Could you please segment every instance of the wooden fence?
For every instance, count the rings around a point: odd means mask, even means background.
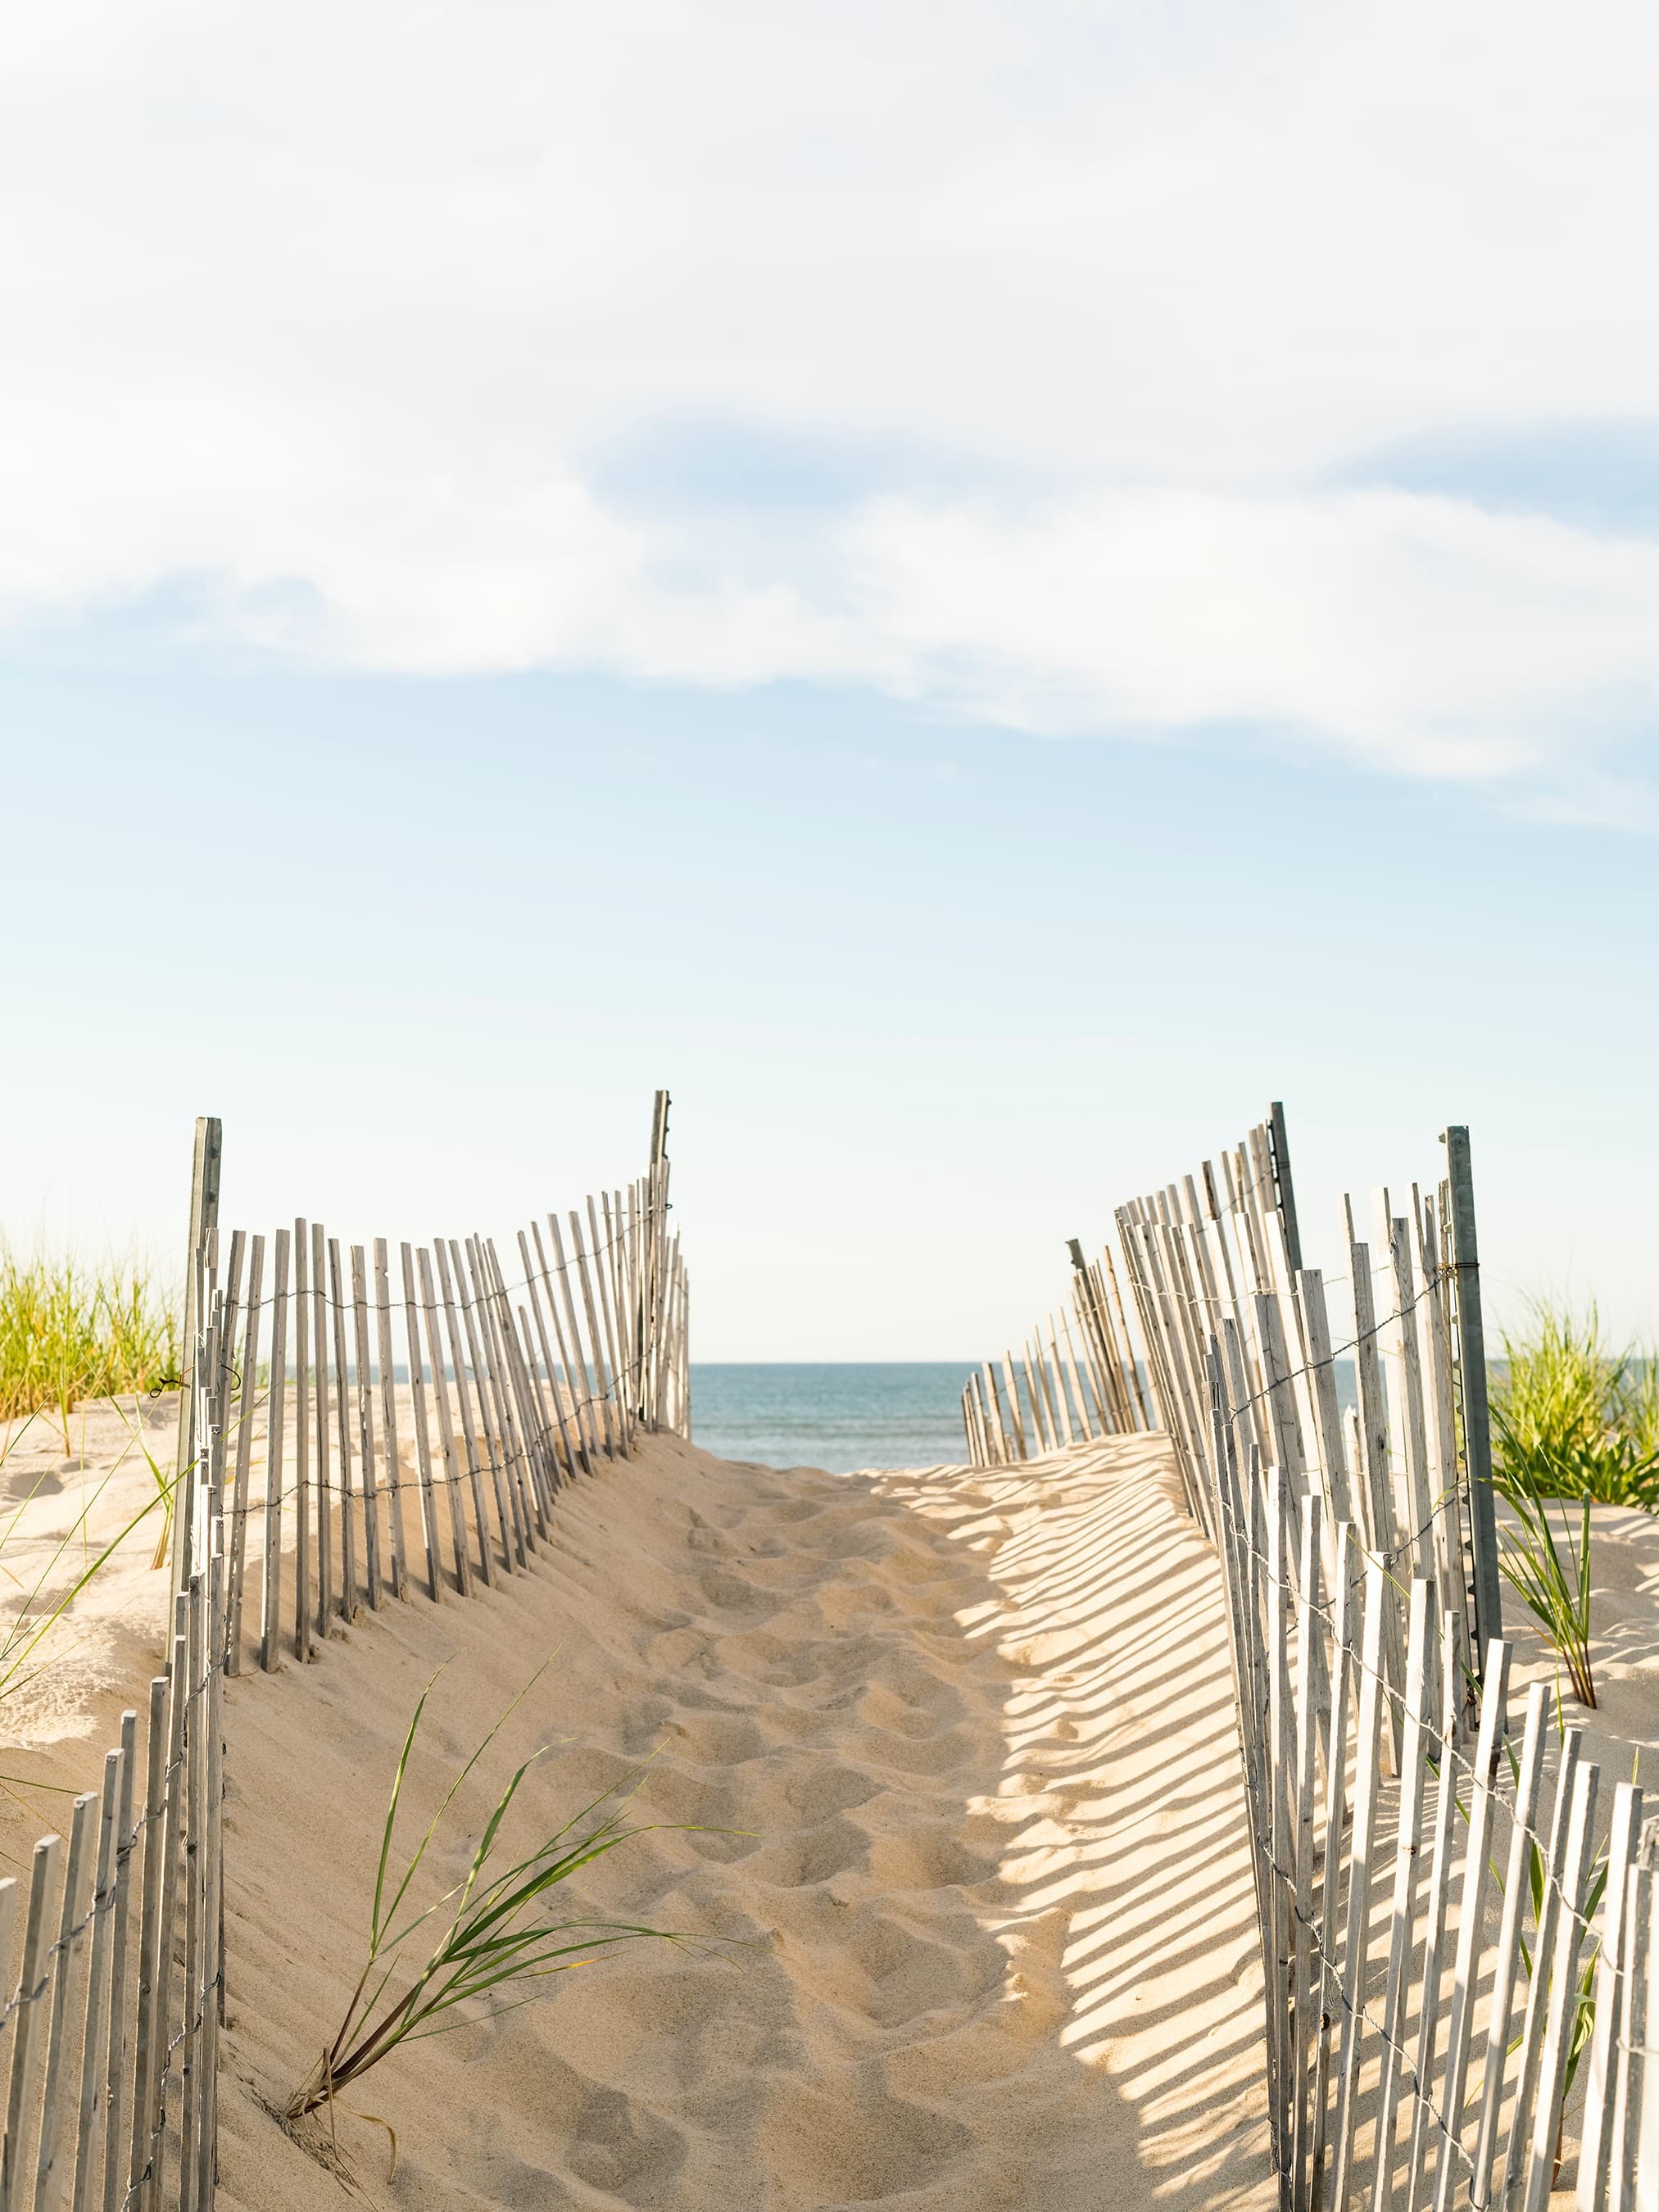
[[[1005,1464],[1100,1437],[1152,1428],[1156,1422],[1109,1249],[1098,1263],[1086,1262],[1078,1241],[1072,1240],[1073,1302],[1078,1337],[1064,1309],[1055,1309],[1025,1339],[1018,1362],[1012,1349],[1002,1355],[1000,1385],[995,1364],[987,1359],[964,1386],[961,1405],[970,1465]]]
[[[220,1301],[223,1341],[234,1369],[234,1449],[227,1499],[227,1667],[234,1676],[251,1657],[270,1670],[285,1649],[301,1660],[343,1620],[419,1589],[434,1602],[520,1571],[547,1540],[559,1488],[605,1460],[629,1454],[641,1431],[689,1431],[688,1283],[668,1218],[665,1095],[659,1099],[650,1169],[634,1187],[525,1224],[505,1261],[493,1237],[342,1246],[321,1224],[301,1219],[266,1237],[202,1226],[203,1299]],[[192,1564],[188,1539],[175,1548],[179,1579]]]
[[[1503,1637],[1468,1132],[1447,1129],[1443,1174],[1405,1209],[1377,1193],[1374,1249],[1343,1207],[1346,1297],[1333,1319],[1333,1280],[1304,1266],[1283,1113],[1276,1105],[1239,1146],[1116,1213],[1124,1274],[1158,1423],[1172,1438],[1190,1507],[1216,1543],[1224,1570],[1264,1979],[1267,2078],[1273,2156],[1286,2212],[1353,2206],[1544,2211],[1576,2114],[1580,2212],[1653,2206],[1659,2172],[1659,2082],[1648,2011],[1659,2004],[1659,1820],[1644,1830],[1642,1791],[1620,1780],[1607,1802],[1582,1735],[1540,1682],[1528,1689],[1516,1744],[1510,1735],[1511,1650]],[[1352,1406],[1342,1406],[1338,1363],[1349,1367]]]
[[[465,1596],[525,1567],[550,1534],[559,1491],[605,1459],[628,1456],[643,1432],[689,1433],[688,1279],[668,1220],[667,1097],[657,1094],[648,1172],[635,1185],[519,1233],[514,1267],[487,1237],[398,1246],[396,1279],[385,1239],[343,1251],[319,1225],[302,1222],[270,1237],[218,1233],[219,1124],[198,1123],[192,1185],[185,1340],[195,1352],[179,1413],[168,1670],[151,1684],[146,1728],[128,1711],[98,1791],[76,1797],[68,1835],[37,1843],[27,1885],[0,1880],[0,1960],[21,1957],[16,1990],[0,2013],[0,2078],[7,2095],[0,2156],[0,2212],[212,2212],[216,2195],[219,2029],[224,2018],[223,1684],[251,1658],[272,1669],[284,1650],[301,1661],[364,1604]]]

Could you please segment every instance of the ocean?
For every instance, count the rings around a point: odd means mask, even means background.
[[[959,1398],[975,1362],[804,1364],[693,1364],[691,1370],[692,1437],[696,1444],[718,1456],[782,1467],[806,1465],[836,1471],[961,1462],[966,1455]]]
[[[692,1364],[692,1441],[717,1456],[783,1467],[806,1465],[835,1472],[962,1462],[966,1449],[960,1411],[961,1393],[976,1362],[937,1363]],[[1353,1363],[1340,1358],[1334,1364],[1339,1400],[1345,1410],[1358,1404]]]

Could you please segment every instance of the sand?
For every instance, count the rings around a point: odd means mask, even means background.
[[[1163,1440],[1141,1437],[1015,1468],[839,1476],[729,1465],[666,1438],[566,1494],[555,1540],[532,1570],[469,1602],[386,1604],[301,1666],[230,1687],[227,1836],[231,2027],[223,2045],[222,2203],[254,2212],[367,2203],[394,2206],[768,2208],[1216,2208],[1271,2204],[1261,2082],[1260,1981],[1217,1568],[1187,1518]],[[424,1823],[456,1768],[544,1658],[550,1662],[441,1836],[426,1897],[459,1868],[511,1760],[550,1745],[524,1790],[515,1834],[527,1842],[644,1763],[638,1817],[699,1826],[646,1835],[570,1886],[571,1917],[639,1919],[708,1942],[630,1946],[550,1984],[544,2002],[398,2052],[349,2100],[398,2131],[396,2179],[381,2127],[349,2113],[288,2130],[274,2116],[337,2023],[361,1965],[383,1810],[402,1735],[420,1690],[442,1662],[406,1797],[410,1827]],[[164,1581],[148,1568],[154,1527],[140,1531],[43,1647],[44,1673],[3,1703],[9,1746],[0,1848],[15,1861],[54,1816],[35,1784],[85,1787],[157,1662]],[[1603,1510],[1596,1515],[1596,1656],[1605,1705],[1589,1723],[1610,1780],[1630,1772],[1631,1743],[1659,1748],[1659,1525]],[[92,1515],[94,1540],[139,1502],[150,1476],[130,1448],[133,1416],[98,1408],[70,1457],[37,1426],[3,1462],[14,1496],[49,1475],[0,1558],[46,1559],[103,1466],[128,1456]],[[150,1449],[165,1457],[173,1416],[168,1405],[141,1409]],[[1553,1667],[1517,1623],[1521,1680]]]
[[[838,1476],[728,1466],[667,1439],[568,1494],[552,1552],[532,1571],[473,1602],[392,1606],[306,1668],[240,1683],[230,1700],[228,1839],[232,2017],[224,2081],[223,2203],[258,2212],[340,2203],[326,2126],[286,2133],[270,2116],[331,2032],[359,1966],[382,1811],[401,1734],[423,1682],[447,1658],[411,1778],[419,1814],[543,1656],[555,1656],[501,1751],[562,1739],[533,1778],[525,1828],[546,1827],[653,1753],[637,1802],[642,1815],[741,1832],[650,1835],[583,1877],[572,1911],[744,1941],[726,1956],[641,1944],[561,1979],[544,2002],[398,2053],[353,2099],[398,2130],[396,2181],[377,2125],[340,2114],[337,2148],[370,2202],[400,2205],[947,2208],[1268,2205],[1258,2041],[1260,2001],[1215,1567],[1179,1511],[1163,1446],[1140,1439],[1012,1474]],[[486,1798],[475,1791],[460,1828],[470,1843]]]

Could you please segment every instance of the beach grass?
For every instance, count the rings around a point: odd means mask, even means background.
[[[1581,1318],[1565,1305],[1535,1300],[1524,1334],[1503,1338],[1504,1365],[1492,1382],[1492,1405],[1494,1480],[1510,1498],[1586,1498],[1597,1503],[1659,1508],[1659,1364],[1633,1344],[1618,1351],[1606,1342],[1594,1304]]]
[[[343,2092],[404,2045],[470,2024],[532,2000],[550,1978],[591,1962],[600,1951],[639,1940],[684,1941],[651,1926],[546,1917],[561,1885],[581,1869],[659,1826],[630,1824],[627,1816],[630,1792],[607,1790],[520,1857],[502,1865],[501,1828],[540,1753],[517,1765],[485,1821],[463,1877],[421,1910],[410,1902],[429,1848],[464,1784],[544,1668],[532,1678],[454,1775],[432,1820],[398,1874],[393,1855],[401,1802],[410,1763],[435,1674],[416,1705],[395,1773],[383,1828],[362,1971],[338,2029],[286,2108],[289,2121],[333,2106]],[[389,2130],[395,2172],[397,2137],[379,2115],[356,2113]]]
[[[1581,1495],[1575,1513],[1566,1499],[1514,1492],[1509,1500],[1518,1526],[1499,1528],[1499,1571],[1532,1612],[1549,1643],[1566,1667],[1574,1694],[1588,1708],[1596,1705],[1590,1650],[1590,1497]],[[1551,1516],[1560,1517],[1559,1540]]]
[[[62,1432],[65,1457],[72,1455],[71,1416],[76,1404],[88,1399],[140,1395],[154,1390],[177,1375],[180,1331],[178,1313],[141,1260],[89,1266],[70,1257],[24,1256],[0,1244],[0,1422],[45,1413]]]

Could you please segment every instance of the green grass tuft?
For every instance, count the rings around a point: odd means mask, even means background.
[[[339,2029],[286,2108],[289,2120],[333,2106],[341,2093],[403,2045],[475,2022],[532,2000],[550,1978],[588,1963],[602,1950],[641,1939],[684,1942],[684,1937],[647,1926],[553,1917],[561,1885],[581,1869],[653,1830],[657,1824],[630,1825],[626,1814],[632,1791],[602,1793],[521,1857],[502,1864],[501,1828],[538,1753],[516,1767],[485,1823],[463,1877],[420,1911],[410,1906],[428,1850],[465,1781],[543,1670],[539,1669],[456,1773],[430,1822],[398,1873],[394,1850],[404,1784],[434,1675],[416,1706],[393,1780],[374,1881],[365,1964]]]
[[[1532,1307],[1530,1327],[1522,1338],[1504,1337],[1504,1367],[1493,1379],[1492,1406],[1494,1480],[1510,1499],[1556,1498],[1659,1509],[1659,1365],[1631,1346],[1616,1352],[1604,1343],[1595,1307],[1580,1321],[1570,1310],[1540,1300]]]
[[[140,1261],[88,1267],[71,1259],[23,1258],[0,1245],[0,1421],[46,1411],[62,1431],[66,1457],[72,1453],[70,1416],[82,1400],[147,1393],[178,1372],[179,1326],[177,1314]]]

